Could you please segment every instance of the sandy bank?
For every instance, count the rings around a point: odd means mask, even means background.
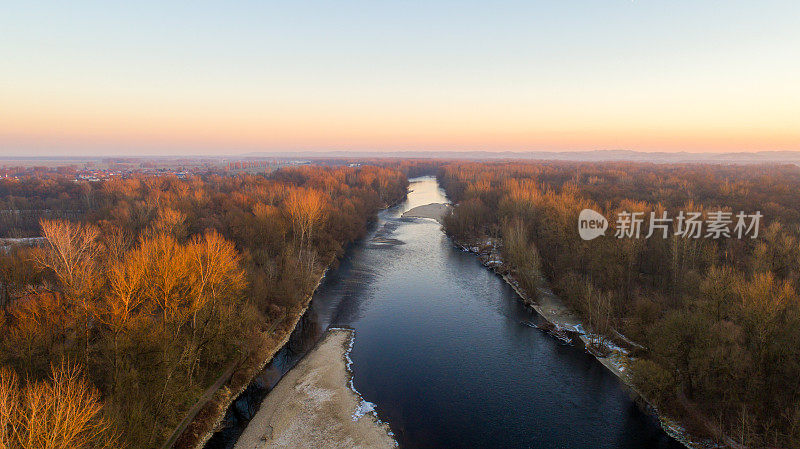
[[[390,435],[388,426],[380,422],[372,413],[360,414],[362,398],[350,386],[350,375],[346,359],[355,332],[347,329],[330,329],[317,346],[286,374],[264,400],[259,410],[237,442],[234,449],[297,448],[392,448],[397,445]]]
[[[404,218],[429,218],[434,219],[441,223],[445,215],[448,214],[452,206],[450,204],[438,203],[433,203],[415,207],[403,213],[401,217]]]

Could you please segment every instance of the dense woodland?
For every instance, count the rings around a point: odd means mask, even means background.
[[[800,447],[800,170],[794,166],[744,166],[558,163],[554,162],[487,163],[408,161],[374,161],[375,165],[356,168],[300,167],[261,175],[170,177],[146,177],[90,183],[60,179],[0,180],[0,237],[44,236],[38,247],[7,245],[0,254],[0,296],[3,315],[0,354],[0,448],[159,447],[202,394],[229,366],[236,366],[242,381],[275,349],[325,269],[361,234],[379,209],[404,198],[409,177],[439,170],[439,179],[456,206],[444,226],[457,241],[472,242],[492,238],[502,242],[503,257],[522,287],[533,297],[544,276],[556,292],[584,317],[591,330],[632,349],[632,379],[644,396],[668,414],[681,417],[695,432],[728,437],[749,447]],[[762,212],[758,238],[684,238],[670,229],[668,238],[615,238],[615,218],[620,211],[676,215],[681,211]],[[588,207],[606,215],[612,228],[596,240],[582,241],[577,232],[578,213]]]
[[[379,209],[404,199],[408,185],[404,172],[383,167],[327,168],[318,166],[279,170],[267,175],[195,176],[185,180],[164,176],[87,183],[59,180],[0,181],[0,192],[6,216],[0,218],[3,236],[45,236],[39,247],[6,247],[0,258],[3,322],[0,338],[0,448],[159,447],[202,394],[232,362],[246,372],[272,352],[313,289],[325,268],[336,261],[348,243],[361,236]],[[13,211],[39,211],[28,217]]]
[[[446,222],[446,231],[461,241],[477,241],[488,237],[502,239],[505,258],[526,290],[535,296],[541,270],[556,292],[585,317],[593,331],[611,337],[618,332],[637,344],[634,348],[633,380],[640,391],[660,408],[697,427],[691,430],[729,438],[748,447],[800,447],[800,238],[800,169],[796,166],[744,166],[546,163],[453,163],[442,168],[439,178],[456,207]],[[763,213],[758,238],[684,238],[669,229],[668,237],[615,238],[615,218],[620,211],[676,215],[681,211],[711,211],[720,210]],[[579,212],[588,207],[604,214],[612,226],[605,235],[590,241],[580,239],[577,228]]]

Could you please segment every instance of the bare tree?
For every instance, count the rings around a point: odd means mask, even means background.
[[[141,242],[140,248],[143,266],[146,274],[143,286],[143,295],[145,300],[156,306],[162,314],[163,320],[162,325],[179,322],[185,312],[184,306],[189,300],[189,274],[190,268],[187,253],[173,236],[161,233],[151,238],[146,239]]]
[[[86,382],[77,368],[63,366],[53,367],[50,381],[31,382],[21,385],[15,373],[7,368],[0,369],[0,424],[4,425],[0,432],[0,447],[14,449],[39,448],[43,449],[94,448],[109,448],[117,446],[109,421],[102,415],[102,405],[97,391]]]
[[[155,222],[151,226],[151,230],[152,234],[166,233],[174,237],[180,241],[185,241],[189,231],[186,221],[186,215],[179,211],[168,208],[160,208]]]
[[[132,246],[133,240],[130,234],[125,228],[118,226],[113,226],[103,232],[103,244],[105,248],[105,254],[111,262],[123,260],[125,254]]]
[[[99,230],[93,226],[61,220],[42,220],[40,224],[47,243],[45,250],[37,253],[36,260],[38,264],[54,273],[61,287],[61,291],[71,303],[77,306],[77,314],[84,326],[85,351],[84,355],[88,367],[90,344],[89,346],[92,311],[95,297],[102,278],[98,274],[98,260],[101,250]]]
[[[299,243],[304,247],[309,245],[312,238],[316,226],[325,219],[325,196],[322,192],[312,189],[296,189],[290,191],[287,196],[285,202],[285,206],[294,230],[295,236],[299,239]]]
[[[213,304],[228,292],[237,291],[244,287],[245,279],[245,273],[240,267],[238,253],[234,245],[216,232],[208,232],[201,237],[196,235],[187,248],[191,259],[192,291],[190,308],[193,314],[192,324],[194,328],[197,314],[208,303]]]
[[[101,249],[99,242],[100,231],[93,226],[61,220],[42,220],[40,224],[47,243],[44,251],[38,253],[36,260],[42,267],[52,270],[60,283],[63,293],[72,298],[89,295],[95,286],[98,279],[96,275],[97,259]]]
[[[128,328],[136,310],[144,302],[142,293],[146,270],[146,262],[140,250],[131,250],[126,253],[124,258],[112,259],[106,273],[108,284],[107,292],[103,296],[98,308],[97,318],[109,328],[113,345],[112,372],[113,379],[112,388],[116,389],[118,385],[120,352],[119,345],[119,338],[123,331]]]

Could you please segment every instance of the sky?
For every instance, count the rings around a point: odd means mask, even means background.
[[[0,156],[240,154],[255,151],[370,151],[431,150],[539,151],[610,150],[717,152],[736,151],[800,150],[800,3],[796,0],[720,0],[384,1],[227,1],[42,2],[32,0],[0,3]]]

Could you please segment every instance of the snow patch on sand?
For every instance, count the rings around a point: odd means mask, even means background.
[[[354,346],[355,340],[355,333],[354,329],[348,328],[331,327],[330,330],[345,330],[351,332],[352,335],[349,341],[348,347],[345,353],[346,367],[349,374],[349,380],[348,387],[359,397],[359,403],[352,415],[352,420],[357,421],[364,416],[370,414],[374,417],[379,424],[386,424],[378,417],[375,404],[365,400],[361,394],[357,390],[354,385],[354,376],[352,368],[353,361],[350,355]],[[393,432],[388,431],[389,436],[394,437]]]

